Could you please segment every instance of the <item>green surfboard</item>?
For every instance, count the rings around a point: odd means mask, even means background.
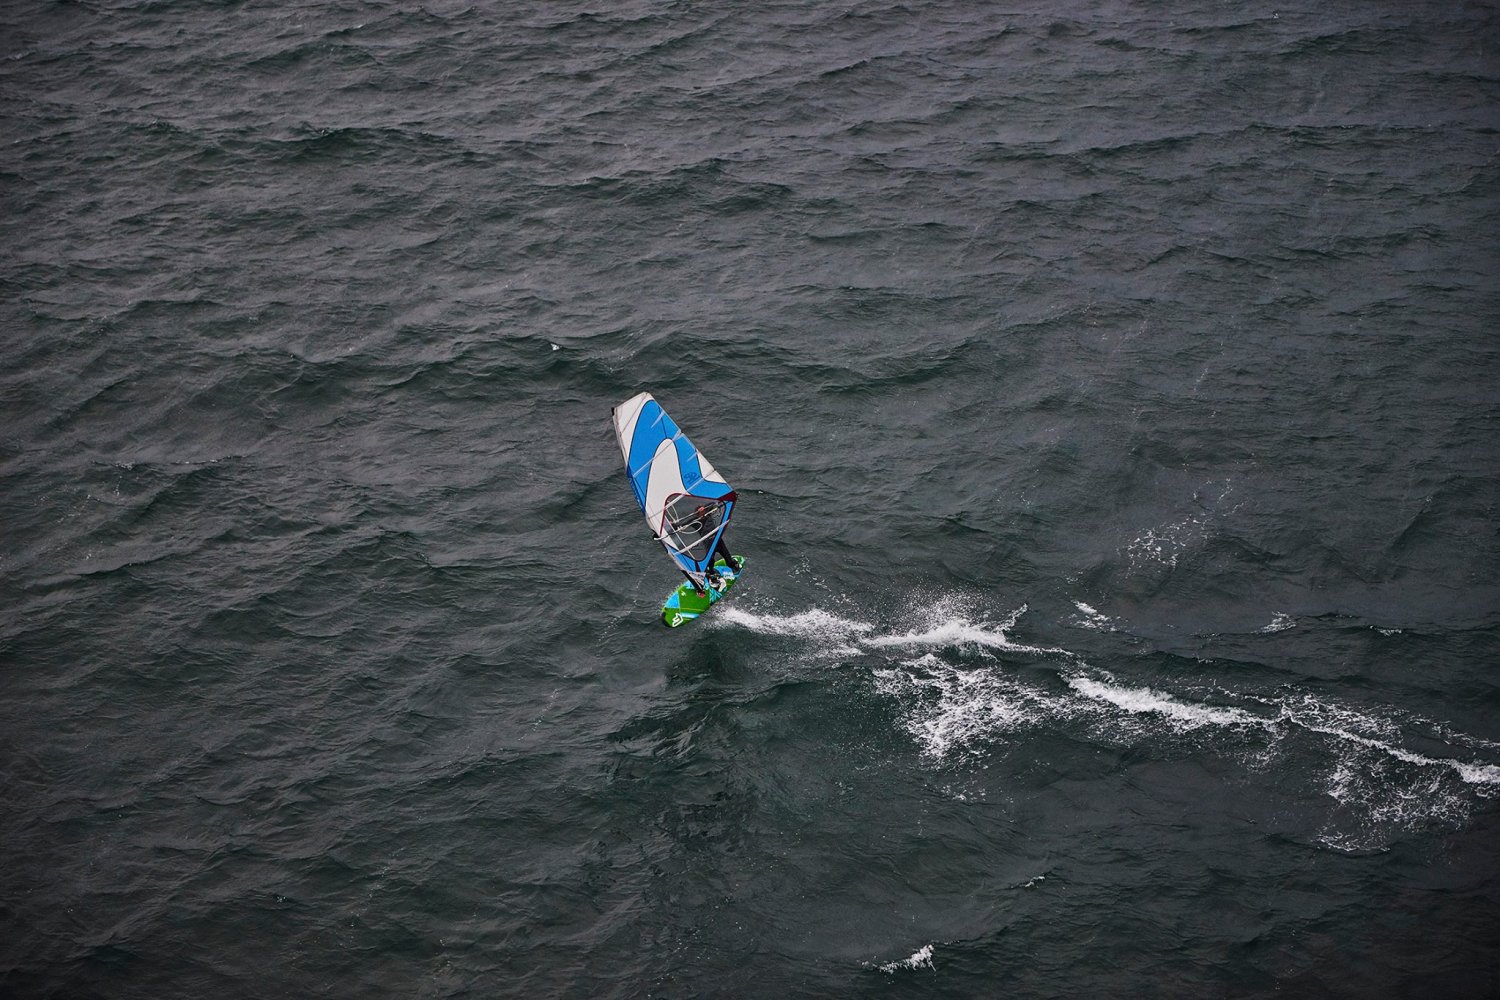
[[[731,567],[722,559],[717,560],[714,566],[724,582],[718,591],[710,588],[705,595],[700,595],[690,583],[683,581],[666,600],[662,609],[662,622],[669,627],[677,627],[699,617],[715,603],[727,595],[742,574],[745,563],[745,556],[734,556],[736,566]]]

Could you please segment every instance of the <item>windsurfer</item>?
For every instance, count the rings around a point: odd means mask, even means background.
[[[718,513],[719,504],[704,504],[698,506],[691,514],[674,523],[673,527],[680,532],[701,537],[713,530],[711,526],[714,515]],[[737,564],[727,545],[724,532],[720,532],[708,560],[704,575],[705,582],[716,591],[723,589],[724,581],[713,561],[722,556],[727,568],[732,571],[737,570]],[[700,597],[705,596],[707,592],[701,583],[691,575],[683,571]]]
[[[709,554],[706,578],[716,590],[722,588],[723,582],[714,562],[721,554],[727,568],[732,571],[736,569],[736,563],[725,541],[727,529],[718,535],[713,551]],[[709,518],[716,511],[707,505],[699,505],[692,516],[698,523],[698,531],[704,532],[708,531]]]

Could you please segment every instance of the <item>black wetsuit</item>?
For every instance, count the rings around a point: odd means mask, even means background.
[[[729,550],[725,541],[726,532],[721,534],[716,542],[715,548],[710,557],[710,565],[712,565],[712,561],[715,556],[722,555],[727,567],[732,570],[736,569],[734,558]]]

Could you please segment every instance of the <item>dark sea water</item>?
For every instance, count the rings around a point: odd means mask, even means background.
[[[1500,982],[1500,9],[1473,2],[662,3],[288,4],[15,0],[0,16],[0,344],[0,995],[19,997],[1491,997]],[[667,632],[657,610],[679,577],[641,525],[609,421],[613,404],[652,390],[741,494],[730,544],[750,560],[744,583],[702,622]]]

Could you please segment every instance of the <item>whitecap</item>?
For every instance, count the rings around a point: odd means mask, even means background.
[[[1075,601],[1074,605],[1082,615],[1081,619],[1076,619],[1075,623],[1082,627],[1098,631],[1116,631],[1114,624],[1110,618],[1086,603]]]
[[[915,969],[923,967],[930,969],[935,968],[932,961],[934,947],[931,943],[919,949],[906,959],[885,964],[879,966],[881,971],[887,973],[894,973],[903,969]]]
[[[1296,625],[1295,621],[1290,615],[1279,612],[1274,614],[1271,622],[1264,626],[1259,631],[1262,633],[1273,633],[1282,631],[1292,628]]]

